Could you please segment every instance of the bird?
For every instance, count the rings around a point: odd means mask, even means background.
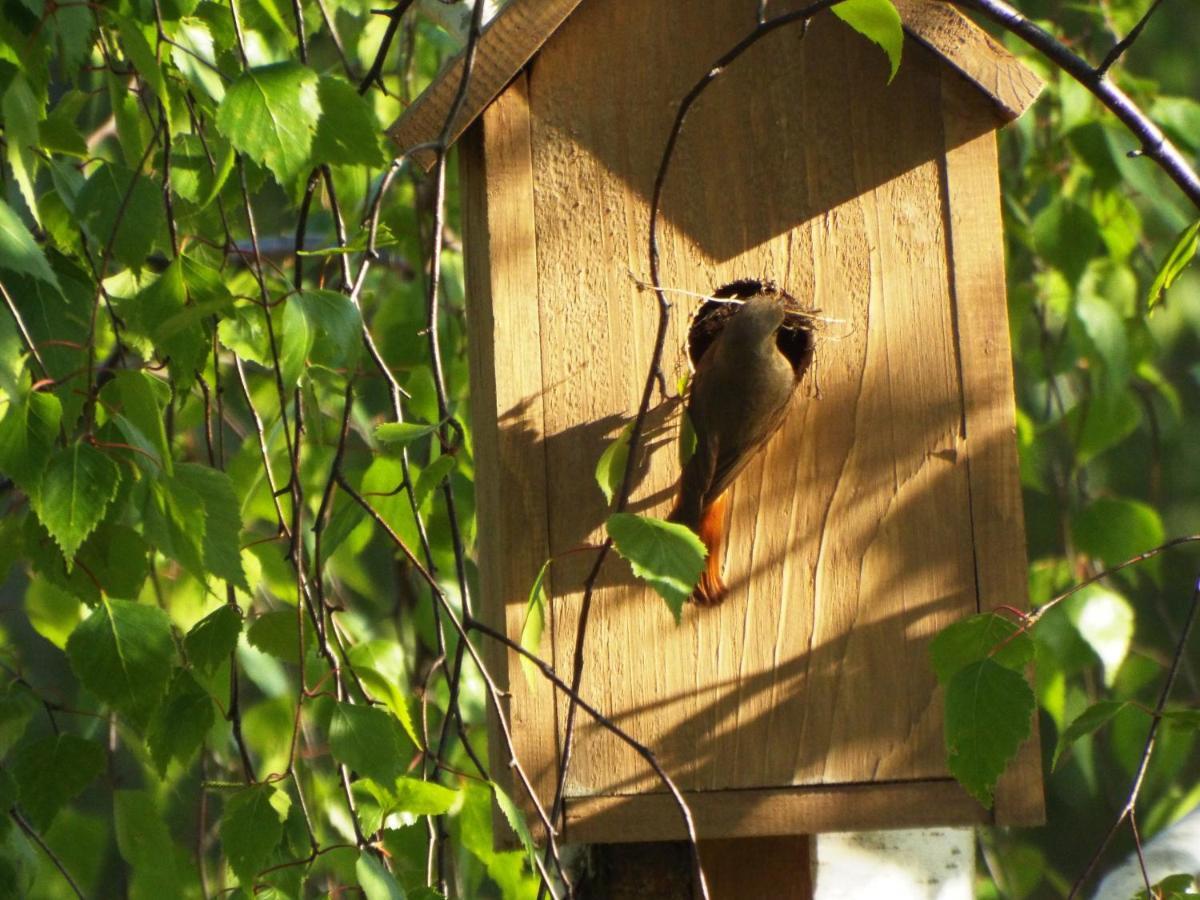
[[[796,387],[812,360],[812,336],[801,316],[789,315],[784,301],[792,299],[769,283],[748,280],[733,283],[714,292],[714,300],[701,309],[693,323],[689,348],[695,368],[686,409],[695,439],[695,449],[682,470],[676,502],[667,520],[694,530],[707,549],[707,562],[691,598],[700,606],[719,605],[727,594],[721,571],[729,487],[783,423]],[[741,305],[734,306],[725,298],[743,298]]]

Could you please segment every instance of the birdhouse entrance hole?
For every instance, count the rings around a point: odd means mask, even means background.
[[[692,316],[687,335],[687,354],[693,370],[739,306],[739,302],[761,293],[777,294],[785,307],[785,320],[777,335],[777,346],[800,376],[809,363],[814,347],[814,311],[805,309],[795,297],[777,287],[771,280],[746,278],[727,283],[714,290],[707,301],[700,306]]]

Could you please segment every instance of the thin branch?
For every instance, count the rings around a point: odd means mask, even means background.
[[[413,0],[400,0],[388,14],[389,22],[382,39],[378,50],[370,68],[360,83],[358,90],[360,94],[365,94],[373,83],[378,83],[383,88],[382,72],[388,52],[403,18],[404,14],[412,4]]]
[[[1096,70],[1097,75],[1103,77],[1107,72],[1136,41],[1151,18],[1159,8],[1163,0],[1155,0],[1125,38],[1118,41],[1110,50]]]
[[[10,816],[22,831],[42,850],[62,876],[72,891],[79,900],[85,900],[85,896],[74,879],[61,860],[38,833],[15,808],[10,811]]]
[[[1067,900],[1077,897],[1101,858],[1108,845],[1126,819],[1134,820],[1136,806],[1155,747],[1165,708],[1180,668],[1193,626],[1200,611],[1200,576],[1196,577],[1188,614],[1176,645],[1168,673],[1154,708],[1153,715],[1141,759],[1126,801],[1122,809],[1083,871],[1072,886]]]
[[[1178,149],[1123,91],[1106,78],[1104,67],[1095,68],[1053,36],[1002,0],[950,0],[961,7],[978,12],[1027,43],[1086,88],[1125,125],[1141,143],[1140,155],[1144,155],[1154,161],[1196,206],[1200,209],[1200,177]]]
[[[1052,608],[1090,585],[1110,577],[1120,571],[1155,557],[1169,550],[1184,545],[1200,542],[1200,533],[1174,538],[1157,547],[1145,551],[1076,584],[1030,612],[1024,619],[1023,630],[1027,630],[1034,625]]]

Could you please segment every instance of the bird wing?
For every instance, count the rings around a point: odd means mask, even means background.
[[[708,489],[705,495],[705,504],[710,503],[722,494],[762,448],[782,423],[790,406],[790,394],[771,414],[759,420],[759,426],[752,431],[739,433],[733,441],[727,440],[717,448],[716,463]]]

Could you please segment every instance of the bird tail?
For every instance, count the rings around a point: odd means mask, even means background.
[[[721,575],[724,535],[728,500],[728,493],[724,492],[704,508],[699,524],[698,535],[708,550],[706,564],[692,597],[698,605],[706,606],[720,604],[725,598],[726,588]]]

